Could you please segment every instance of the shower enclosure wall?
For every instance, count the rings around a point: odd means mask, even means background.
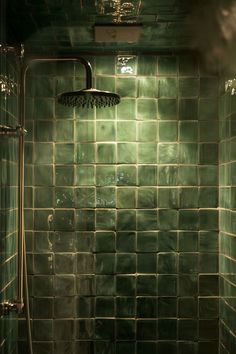
[[[28,132],[25,154],[25,216],[29,281],[35,354],[96,353],[135,353],[182,354],[218,352],[218,125],[218,78],[208,73],[199,65],[196,56],[140,56],[130,58],[128,71],[124,72],[116,56],[89,57],[94,69],[96,87],[121,94],[122,102],[116,107],[94,110],[66,108],[58,104],[54,97],[58,93],[82,88],[84,80],[83,71],[73,63],[35,64],[26,75],[26,128]],[[24,319],[20,319],[19,353],[26,353]]]

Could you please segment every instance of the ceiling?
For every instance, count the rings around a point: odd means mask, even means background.
[[[191,39],[190,32],[190,26],[187,20],[188,16],[191,11],[191,0],[12,0],[7,2],[6,16],[7,38],[8,42],[24,43],[29,52],[47,52],[68,53],[77,51],[99,53],[119,51],[132,51],[147,52],[184,50],[188,48]],[[95,42],[94,37],[94,24],[112,24],[117,25],[117,21],[123,24],[129,22],[142,24],[141,33],[138,43],[121,43],[113,42],[105,43]],[[131,12],[119,17],[111,6],[118,3],[125,7],[127,3],[133,7]]]

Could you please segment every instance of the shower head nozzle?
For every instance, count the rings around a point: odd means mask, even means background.
[[[107,91],[102,91],[91,88],[86,88],[88,89],[84,89],[77,91],[71,92],[67,92],[63,93],[58,96],[58,102],[64,105],[69,106],[86,108],[90,108],[97,107],[95,108],[107,107],[115,105],[120,103],[120,97],[118,94]]]

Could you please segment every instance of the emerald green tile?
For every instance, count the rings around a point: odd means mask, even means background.
[[[64,106],[58,103],[58,104],[55,105],[55,115],[56,119],[73,119],[74,110],[73,107]]]
[[[137,300],[137,314],[138,318],[151,318],[156,317],[157,309],[157,305],[156,298],[154,297],[139,297]]]
[[[197,294],[198,279],[197,275],[189,275],[185,274],[187,275],[180,275],[179,280],[179,287],[178,292],[179,290],[179,296],[195,296],[196,292]]]
[[[197,76],[198,74],[198,63],[197,58],[194,57],[196,56],[193,56],[184,55],[179,57],[179,71],[180,75],[193,76]]]
[[[75,218],[74,211],[72,210],[56,210],[55,213],[55,230],[62,230],[67,231],[74,230],[75,226]]]
[[[53,185],[53,166],[51,165],[35,165],[34,168],[34,184],[37,186],[49,186]],[[26,168],[25,172],[25,176],[27,180],[29,178],[29,174]]]
[[[138,119],[143,120],[152,120],[157,118],[157,102],[155,99],[141,98],[137,100],[137,115]]]
[[[156,122],[139,122],[138,125],[138,141],[145,142],[156,141],[157,139],[157,126]]]
[[[103,166],[96,166],[96,185],[99,186],[106,186],[115,185],[116,183],[116,170],[115,166],[112,166],[107,165]]]
[[[127,253],[118,253],[116,257],[116,274],[129,274],[136,273],[136,256],[135,254]]]
[[[199,251],[202,252],[218,252],[218,247],[219,249],[218,242],[218,235],[216,231],[201,231],[199,237]]]
[[[206,99],[202,98],[200,99],[199,100],[199,120],[209,120],[214,121],[216,122],[218,118],[218,99],[212,98],[208,98]]]
[[[177,74],[177,58],[173,56],[159,56],[158,59],[158,74],[160,75],[164,75],[168,74],[175,75]]]
[[[34,212],[34,229],[39,231],[43,230],[47,230],[48,232],[49,228],[48,221],[48,217],[51,215],[53,215],[53,213],[52,209],[39,210],[35,209]]]
[[[37,341],[48,341],[52,340],[53,336],[53,321],[48,319],[46,320],[34,320],[33,323],[33,339]]]
[[[155,340],[157,336],[157,324],[155,320],[138,320],[137,323],[137,339],[142,340]]]
[[[116,58],[116,74],[119,75],[135,75],[137,70],[137,57],[134,55],[118,55]]]
[[[179,169],[179,177],[180,185],[189,185],[196,186],[198,183],[198,171],[196,166],[180,166]]]
[[[138,146],[138,161],[140,164],[151,163],[155,164],[157,161],[157,144],[155,143],[139,143]]]
[[[116,207],[116,189],[113,187],[105,187],[99,188],[99,186],[96,190],[96,207],[101,208],[112,208]]]
[[[196,187],[190,187],[188,188],[181,188],[180,191],[180,208],[198,208],[199,204],[199,195],[198,188]]]
[[[196,143],[180,143],[179,146],[179,162],[182,164],[198,164],[198,155],[199,153],[198,148],[198,144]]]
[[[198,321],[195,319],[180,319],[178,323],[178,338],[181,340],[197,340],[198,336]],[[187,304],[188,303],[185,303],[185,307]]]
[[[146,188],[140,188],[137,190],[138,194],[137,205],[138,208],[156,208],[157,204],[157,189],[155,188],[148,188],[144,187]]]
[[[178,145],[174,143],[162,143],[158,144],[158,159],[160,164],[176,164],[178,161]]]
[[[43,119],[41,120],[47,119],[45,120],[53,119],[54,115],[54,98],[50,99],[51,98],[35,98],[34,103],[34,115],[35,119]]]
[[[157,249],[157,232],[155,231],[151,231],[147,232],[143,231],[144,232],[138,232],[137,237],[137,251],[140,252],[155,252]]]
[[[65,274],[71,274],[75,272],[75,256],[74,254],[70,254],[64,253],[66,254],[56,254],[55,257],[55,270],[56,274],[60,273]]]
[[[54,126],[52,121],[43,121],[37,120],[39,121],[35,121],[34,129],[34,133],[35,141],[44,142],[49,142],[54,140]]]
[[[99,143],[101,144],[97,144],[97,163],[104,163],[111,164],[116,162],[116,145],[114,144],[103,144]]]
[[[149,210],[143,209],[145,210],[138,210],[137,215],[137,229],[140,231],[152,230],[156,230],[157,228],[157,214],[156,210]]]
[[[115,90],[115,77],[113,76],[97,76],[96,79],[96,86],[98,90],[109,91],[114,92]]]
[[[219,264],[218,259],[218,254],[208,253],[201,254],[200,252],[199,259],[199,271],[202,273],[217,273],[218,271]]]
[[[71,164],[75,162],[75,153],[74,144],[66,143],[64,144],[56,143],[55,148],[55,162],[59,164]]]
[[[121,275],[117,275],[116,278],[116,294],[119,296],[134,296],[135,292],[136,284],[136,277],[134,276]]]
[[[167,98],[175,98],[177,95],[177,79],[175,78],[170,78],[167,77],[163,78],[159,78],[158,83],[158,97],[162,98],[166,97]]]
[[[218,226],[218,214],[217,210],[214,209],[210,210],[205,210],[203,209],[199,211],[200,225],[201,230],[217,230]]]
[[[217,208],[218,204],[218,188],[216,187],[206,187],[204,188],[200,188],[199,191],[199,207],[202,208]]]
[[[87,144],[77,144],[77,162],[82,164],[83,163],[93,163],[95,160],[95,144],[91,144],[89,143]]]
[[[156,273],[157,271],[157,264],[156,253],[139,253],[137,256],[137,272],[140,274],[145,274]]]
[[[144,77],[139,77],[138,80],[137,84],[138,86],[138,97],[140,97],[155,98],[157,95],[157,86],[156,78]]]
[[[159,119],[164,120],[176,120],[178,119],[177,106],[177,100],[175,99],[160,98],[159,100],[158,98],[158,115]]]
[[[198,123],[196,122],[180,121],[179,126],[179,137],[180,141],[187,142],[196,142],[198,139]]]
[[[198,100],[196,99],[180,99],[179,102],[179,119],[184,120],[197,120],[198,118]],[[199,115],[200,117],[200,112]]]
[[[117,208],[121,208],[125,209],[130,208],[135,208],[136,206],[136,189],[134,188],[121,188],[121,187],[117,189]]]
[[[34,162],[37,164],[49,164],[53,162],[53,144],[51,143],[34,143]],[[57,158],[56,159],[57,161]]]
[[[170,275],[160,274],[162,275],[158,275],[158,296],[176,296],[177,294],[177,279],[176,275]]]
[[[156,296],[157,294],[157,279],[156,275],[138,275],[137,278],[137,295],[140,296],[144,295],[142,296],[148,295],[146,296],[152,295]]]
[[[114,252],[115,250],[115,234],[112,232],[96,232],[95,244],[95,248],[96,252]]]
[[[48,77],[44,76],[37,76],[33,81],[33,87],[31,88],[33,92],[33,96],[34,95],[37,97],[54,97],[55,90],[53,78]]]
[[[73,186],[74,184],[74,166],[56,166],[55,169],[55,178],[56,186]]]
[[[76,321],[76,338],[81,339],[87,339],[87,340],[92,338],[94,334],[94,325],[93,320],[87,319],[80,319]]]
[[[77,234],[74,236],[75,240],[74,241],[72,237],[72,241],[75,245],[76,250],[79,252],[93,252],[94,250],[94,233],[91,231],[80,231],[75,233]],[[81,215],[85,215],[85,212],[84,214]],[[70,235],[66,236],[69,237]],[[61,237],[62,239],[62,236]],[[70,243],[70,240],[69,241]]]
[[[96,141],[115,141],[116,139],[116,130],[115,123],[110,121],[97,121],[96,124]]]
[[[179,251],[186,252],[197,252],[198,250],[198,233],[195,231],[186,231],[184,232],[180,232],[179,235]]]
[[[98,297],[96,298],[95,313],[97,317],[114,317],[115,312],[115,308],[114,299],[111,297]]]
[[[102,74],[109,75],[114,75],[115,73],[115,57],[113,56],[98,56],[95,58],[96,62],[96,74],[99,75],[104,75]]]
[[[199,173],[200,185],[204,185],[215,186],[218,184],[218,167],[213,165],[214,166],[211,165],[207,166],[200,166],[199,169]]]
[[[114,321],[111,319],[96,319],[95,322],[95,337],[96,339],[105,340],[110,340],[114,339]]]
[[[82,110],[81,107],[75,107],[75,112],[74,116],[72,114],[72,118],[75,117],[76,120],[94,120],[95,118],[95,109],[88,108],[84,107]],[[108,109],[107,113],[108,117],[110,113],[111,115],[111,110]],[[96,116],[97,116],[101,113],[100,110],[96,112]],[[66,118],[65,116],[64,119]]]
[[[116,315],[119,319],[119,317],[127,318],[131,317],[132,319],[135,315],[135,300],[134,298],[126,297],[117,297],[116,300]],[[119,349],[119,344],[118,347]],[[126,343],[125,341],[124,343]]]
[[[77,273],[82,274],[90,274],[94,272],[94,268],[95,262],[94,255],[90,253],[77,253],[76,257],[78,258],[76,259],[77,265]]]
[[[111,106],[111,107],[100,108],[97,110],[96,111],[96,119],[99,120],[114,120],[116,116],[116,108],[115,106]],[[102,89],[103,91],[103,88]]]
[[[167,318],[172,317],[176,317],[177,309],[177,302],[175,297],[159,297],[158,300],[158,317],[162,317]]]
[[[91,275],[81,275],[77,277],[76,282],[76,287],[77,293],[81,295],[81,296],[85,295],[85,296],[89,295],[90,296],[95,294],[95,277]]]
[[[79,142],[93,142],[95,139],[94,122],[92,121],[80,121],[76,122],[76,141]]]
[[[178,140],[178,126],[177,122],[166,122],[161,121],[160,123],[159,121],[159,141],[162,142],[174,142]]]
[[[167,339],[171,340],[176,339],[177,335],[177,321],[174,319],[159,319],[158,322],[158,331],[159,337],[163,339]]]
[[[136,149],[136,144],[134,143],[118,143],[117,146],[117,162],[120,163],[136,163],[137,158]]]
[[[97,210],[96,213],[96,230],[115,230],[116,220],[116,212],[113,210]]]
[[[135,115],[136,109],[136,99],[128,98],[123,98],[122,96],[122,99],[118,106],[117,107],[117,119],[120,120],[135,120],[136,118],[136,113]]]
[[[118,210],[117,213],[117,230],[121,231],[121,230],[125,231],[126,230],[136,230],[136,212],[132,210]]]
[[[54,203],[55,207],[62,208],[66,207],[71,208],[73,208],[75,204],[74,189],[72,188],[60,187],[56,187],[55,190],[55,201]]]
[[[177,249],[177,232],[169,231],[160,231],[158,234],[158,251],[161,252],[167,252],[176,251]]]
[[[76,230],[87,231],[95,230],[95,212],[92,210],[77,210],[76,213]]]
[[[179,256],[179,271],[181,274],[184,273],[198,273],[199,269],[198,268],[198,254],[190,253],[180,253]]]
[[[157,68],[157,60],[156,56],[142,56],[141,54],[138,58],[138,75],[153,76],[157,75],[156,74]]]
[[[95,206],[95,188],[91,187],[86,188],[84,187],[82,188],[76,188],[75,191],[75,207],[78,208],[94,208]]]
[[[68,92],[72,91],[73,85],[73,77],[71,76],[63,77],[65,76],[59,76],[61,77],[57,77],[56,88],[57,93]]]
[[[75,184],[80,186],[93,185],[95,184],[95,170],[94,166],[88,166],[83,165],[79,166],[76,166],[75,175]],[[71,177],[71,174],[70,175]]]
[[[218,78],[216,77],[201,77],[200,80],[200,97],[217,97],[219,93],[218,90],[219,85]]]
[[[138,185],[144,186],[148,186],[153,185],[154,187],[157,183],[157,168],[154,166],[142,165],[144,166],[138,166]]]
[[[205,298],[203,297],[199,299],[199,312],[200,318],[216,318],[218,317],[219,305],[219,300],[216,298]]]
[[[135,232],[129,231],[130,232],[123,231],[119,231],[121,232],[117,232],[116,242],[116,246],[117,252],[135,252],[136,250],[136,236]]]
[[[177,273],[177,259],[176,254],[172,253],[168,253],[162,254],[160,253],[158,256],[158,263],[157,267],[159,275],[160,274],[172,274]]]
[[[135,122],[125,121],[118,121],[117,124],[117,141],[125,141],[132,142],[136,141],[136,124]]]
[[[208,143],[204,144],[201,144],[200,147],[200,164],[206,165],[209,164],[217,164],[218,160],[218,144],[213,144]]]
[[[116,80],[116,92],[122,97],[137,97],[137,86],[136,79],[132,77],[117,77]],[[111,90],[110,87],[109,90]]]
[[[182,97],[186,98],[193,97],[197,97],[199,94],[199,80],[196,78],[180,78],[179,81],[179,96]]]
[[[74,133],[74,122],[71,120],[64,121],[62,120],[58,120],[57,119],[55,128],[56,130],[56,141],[59,142],[69,142],[73,141]]]
[[[176,188],[159,188],[158,191],[158,207],[161,208],[177,208],[179,203],[178,202],[178,194],[179,190]]]
[[[199,216],[198,211],[194,210],[180,210],[179,215],[179,228],[183,230],[198,230],[199,226]]]
[[[96,259],[95,268],[95,273],[98,274],[114,274],[115,268],[115,253],[100,253],[95,255],[95,261]]]
[[[205,340],[216,340],[218,337],[218,328],[217,319],[200,319],[199,324],[199,335],[200,339]]]
[[[219,282],[218,275],[200,275],[199,278],[199,292],[200,296],[218,296],[219,286]]]
[[[170,185],[174,186],[178,184],[178,167],[174,166],[159,166],[158,170],[159,180],[159,185]]]

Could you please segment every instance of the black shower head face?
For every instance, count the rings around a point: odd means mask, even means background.
[[[62,104],[67,106],[87,108],[91,108],[96,107],[96,108],[109,107],[116,105],[120,103],[120,96],[114,93],[106,91],[102,91],[94,89],[84,89],[79,91],[71,92],[67,92],[63,93],[58,96],[58,102]]]

